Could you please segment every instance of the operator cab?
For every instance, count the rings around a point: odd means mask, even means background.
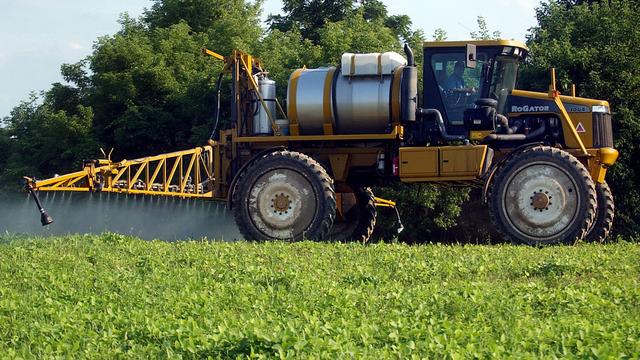
[[[497,103],[497,113],[505,115],[507,99],[515,87],[520,62],[527,56],[528,49],[523,43],[511,40],[488,40],[484,41],[449,41],[423,42],[424,52],[423,70],[424,78],[423,103],[422,107],[440,110],[448,133],[453,135],[464,134],[467,130],[464,124],[465,110],[478,108],[476,102],[480,99],[494,99]],[[475,68],[468,67],[469,45],[475,45],[475,51],[474,58],[476,62]]]

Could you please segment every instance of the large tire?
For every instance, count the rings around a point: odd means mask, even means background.
[[[336,205],[333,182],[323,167],[310,157],[301,153],[289,151],[275,151],[264,156],[256,161],[241,173],[232,196],[234,217],[241,233],[247,240],[265,241],[270,240],[321,240],[326,237],[335,217]]]
[[[374,194],[370,188],[365,188],[357,187],[353,189],[356,199],[356,204],[345,214],[342,221],[335,221],[329,233],[329,239],[333,241],[348,242],[355,241],[365,243],[368,241],[375,227],[377,217],[377,213],[375,205]]]
[[[535,146],[514,155],[497,172],[491,187],[489,204],[491,218],[497,229],[506,240],[537,246],[553,244],[573,244],[584,237],[594,220],[597,206],[595,186],[588,171],[580,161],[566,151],[546,146]]]
[[[608,237],[613,225],[615,207],[614,204],[614,199],[610,188],[606,182],[596,184],[595,188],[597,197],[597,210],[595,219],[585,239],[588,242],[604,242]]]

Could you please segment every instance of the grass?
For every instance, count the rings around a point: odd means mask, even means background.
[[[151,242],[109,233],[98,236],[91,235],[33,239],[0,234],[0,354],[10,358],[84,357],[89,358],[225,358],[248,357],[333,358],[555,358],[640,358],[640,244],[626,243],[538,249],[518,246],[375,245],[300,243],[267,243]]]

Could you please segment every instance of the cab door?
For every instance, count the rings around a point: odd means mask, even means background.
[[[482,75],[484,66],[488,60],[488,53],[479,49],[477,53],[477,68],[466,68],[465,63],[466,49],[461,47],[453,48],[425,48],[424,67],[424,86],[423,107],[438,109],[442,114],[447,130],[451,134],[465,134],[463,123],[464,110],[474,108],[476,100],[483,97],[484,88]]]

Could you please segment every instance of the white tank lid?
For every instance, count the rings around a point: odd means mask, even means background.
[[[342,55],[342,68],[341,72],[343,76],[355,76],[388,75],[392,74],[395,68],[399,66],[407,66],[407,60],[401,55],[395,52],[386,52],[384,53],[376,53],[360,54],[346,53]]]

